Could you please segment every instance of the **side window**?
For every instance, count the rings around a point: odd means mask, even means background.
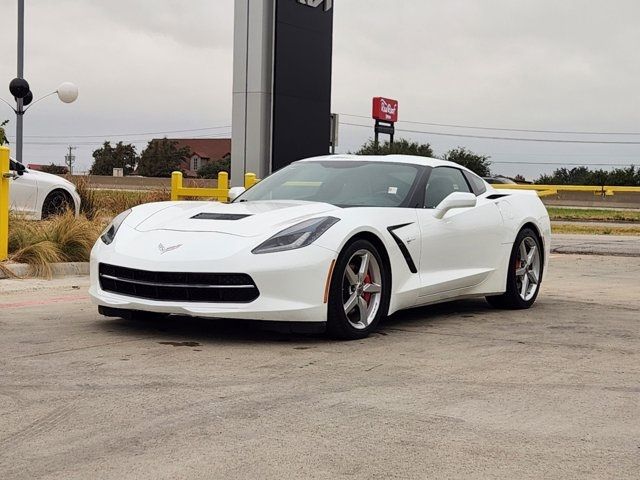
[[[433,169],[427,183],[425,199],[425,208],[435,208],[448,196],[452,193],[457,192],[471,192],[470,188],[461,171],[455,168],[447,167],[438,167]]]
[[[466,171],[465,170],[464,174],[468,182],[471,186],[473,190],[473,193],[477,196],[481,195],[486,192],[486,187],[485,183],[481,178],[476,175]]]

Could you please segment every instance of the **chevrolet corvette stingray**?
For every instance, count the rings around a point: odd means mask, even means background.
[[[440,159],[408,156],[362,156],[336,155],[302,160],[280,170],[237,196],[237,189],[232,189],[233,202],[226,204],[208,201],[163,202],[140,205],[117,216],[98,240],[91,254],[91,295],[102,315],[116,317],[172,315],[306,323],[320,326],[336,337],[351,339],[366,337],[385,317],[399,310],[462,298],[485,297],[492,306],[524,310],[536,301],[550,253],[550,221],[544,206],[534,191],[497,190],[466,168]]]

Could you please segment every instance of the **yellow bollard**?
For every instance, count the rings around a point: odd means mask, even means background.
[[[247,173],[245,174],[244,185],[245,189],[249,189],[257,183],[257,178],[256,174],[252,173]]]
[[[182,188],[183,178],[183,174],[178,171],[173,171],[171,178],[171,201],[175,201],[179,200],[180,195],[180,191]]]
[[[229,180],[229,176],[227,172],[219,172],[217,182],[217,189],[225,192],[223,195],[218,196],[218,201],[223,202],[228,202]]]
[[[0,261],[6,260],[8,257],[8,233],[9,211],[9,183],[10,161],[10,152],[9,148],[0,145]]]

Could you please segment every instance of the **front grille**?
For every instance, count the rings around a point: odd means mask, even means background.
[[[248,303],[258,298],[260,292],[251,277],[246,274],[220,273],[166,272],[157,272],[134,269],[100,263],[99,268],[99,282],[102,290],[139,298],[163,301],[174,301],[208,303]]]

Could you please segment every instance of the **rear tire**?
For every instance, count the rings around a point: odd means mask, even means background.
[[[67,193],[61,190],[55,190],[48,195],[43,203],[42,215],[42,219],[48,219],[54,216],[63,214],[69,210],[73,210],[73,201]]]
[[[538,295],[542,281],[544,265],[544,254],[540,240],[536,232],[529,228],[524,228],[517,236],[512,249],[507,272],[507,290],[503,295],[485,297],[489,304],[496,308],[511,309],[529,309],[534,303]]]
[[[391,290],[390,273],[380,254],[377,249],[371,242],[364,240],[358,240],[345,247],[338,258],[332,276],[329,296],[327,330],[330,335],[337,338],[349,340],[365,338],[376,329],[381,319],[387,315]]]

